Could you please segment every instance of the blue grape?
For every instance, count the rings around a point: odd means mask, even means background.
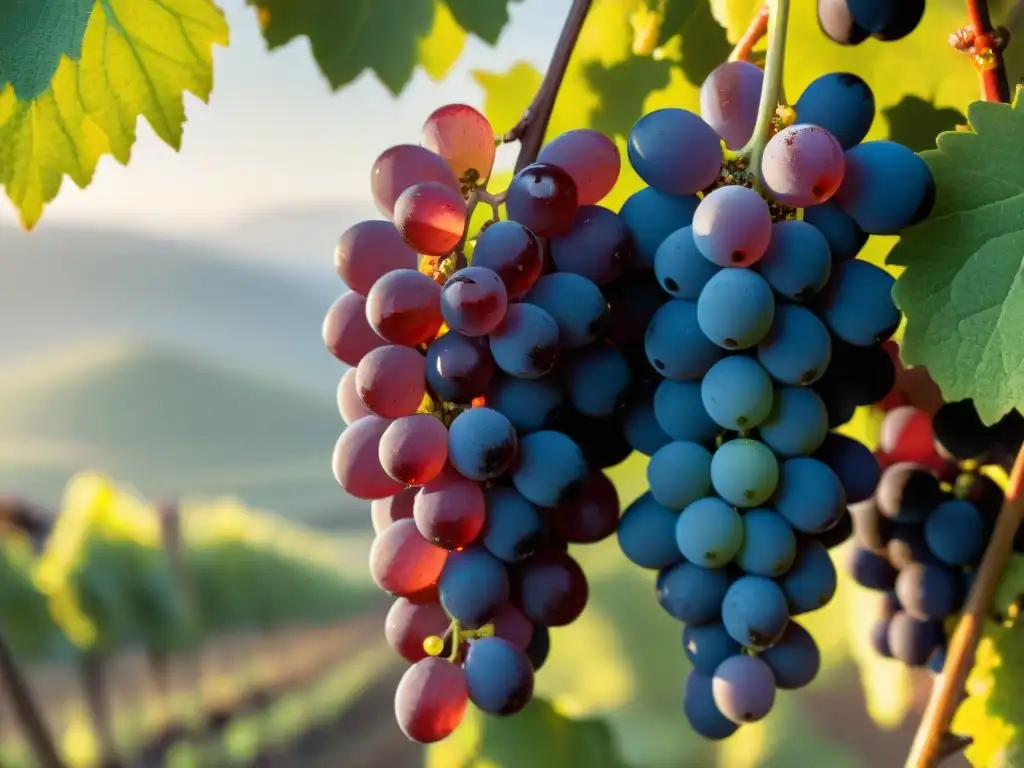
[[[482,711],[494,715],[509,715],[521,711],[532,699],[534,687],[534,670],[530,658],[519,648],[504,639],[492,636],[478,639],[471,642],[463,664],[470,701]]]
[[[604,333],[607,340],[621,347],[632,346],[643,342],[648,327],[655,314],[669,299],[652,272],[634,270],[612,284],[603,288],[603,294],[609,309],[608,321]]]
[[[665,108],[648,113],[639,119],[632,128],[628,141],[628,158],[635,171],[648,185],[666,193],[680,195],[692,195],[707,188],[718,178],[723,159],[720,140],[716,132],[694,113],[675,108]]]
[[[938,505],[925,520],[924,535],[929,548],[936,557],[947,564],[955,566],[976,565],[980,560],[984,552],[990,532],[989,526],[982,515],[974,505],[965,500],[951,500]]]
[[[723,740],[731,736],[738,730],[739,726],[724,716],[718,708],[714,700],[712,679],[710,675],[691,669],[686,678],[683,699],[683,708],[685,717],[694,731],[704,738],[713,741]]]
[[[675,536],[680,550],[690,562],[707,569],[722,568],[732,561],[742,545],[744,529],[740,515],[734,508],[719,498],[707,497],[693,502],[683,510],[677,522]]]
[[[711,461],[711,480],[716,493],[731,504],[743,508],[756,507],[768,500],[776,490],[779,480],[779,467],[776,457],[766,445],[758,441],[745,438],[737,438],[724,443],[716,450]]]
[[[711,488],[711,455],[708,450],[699,444],[687,442],[670,442],[655,453],[648,465],[647,474],[650,491],[658,503],[670,509],[681,510],[707,494]]]
[[[558,325],[550,315],[539,307],[525,303],[511,304],[502,322],[488,337],[491,351],[497,366],[510,375],[528,379],[539,378],[552,370],[559,357],[559,336]]]
[[[585,346],[598,338],[609,320],[609,309],[607,301],[596,284],[582,275],[566,272],[557,272],[541,276],[525,296],[524,301],[542,309],[554,319],[559,331],[559,344],[564,349],[573,349]]]
[[[860,77],[852,73],[838,72],[823,75],[815,79],[806,87],[794,106],[797,114],[797,124],[814,124],[830,132],[846,151],[862,142],[869,131],[875,115],[875,98],[870,86]]]
[[[803,221],[817,228],[826,239],[833,262],[845,261],[856,257],[868,240],[869,235],[862,230],[850,216],[846,213],[833,201],[828,201],[822,204],[805,209]]]
[[[960,609],[964,598],[962,577],[959,572],[948,566],[939,564],[913,563],[900,570],[896,580],[895,591],[904,610],[915,618],[923,620],[943,620]]]
[[[466,404],[483,393],[493,377],[495,367],[489,348],[485,341],[464,336],[458,333],[449,332],[431,342],[426,353],[426,380],[433,393],[449,403]]]
[[[703,198],[694,215],[692,227],[695,245],[707,259],[721,267],[743,267],[750,266],[762,257],[769,245],[772,231],[772,216],[767,203],[758,193],[747,187],[732,185],[717,188]]]
[[[782,387],[776,393],[772,411],[767,419],[758,428],[760,439],[781,457],[805,456],[814,453],[824,442],[828,434],[828,414],[824,401],[814,390],[801,387]]]
[[[851,515],[847,509],[842,515],[839,522],[828,530],[815,535],[815,538],[824,546],[828,549],[833,549],[848,541],[853,535],[853,520]]]
[[[511,589],[506,565],[481,546],[475,545],[466,549],[450,552],[438,581],[438,588],[441,604],[450,616],[466,627],[477,628],[487,623],[510,597]]]
[[[623,429],[626,439],[634,450],[646,456],[652,456],[660,449],[672,441],[671,437],[664,431],[658,422],[654,407],[654,395],[650,391],[637,396],[628,404],[621,417]]]
[[[899,325],[901,317],[891,295],[895,279],[882,268],[861,260],[851,260],[836,265],[829,283],[819,297],[819,312],[831,331],[840,339],[854,346],[865,347],[877,344],[891,337]]]
[[[573,500],[582,492],[588,475],[588,468],[581,449],[571,438],[560,432],[543,430],[521,437],[519,444],[519,462],[512,472],[512,481],[515,487],[527,500],[541,507],[555,507]]]
[[[532,664],[534,671],[540,670],[546,661],[550,651],[550,632],[547,627],[539,624],[534,624],[533,633],[529,644],[526,650],[526,653]]]
[[[888,540],[886,546],[886,554],[891,564],[898,570],[904,569],[915,563],[930,564],[940,564],[938,560],[931,552],[924,538],[922,526],[917,522],[892,522],[886,519],[888,531]]]
[[[919,620],[901,610],[890,619],[887,641],[890,651],[893,657],[910,667],[923,667],[936,650],[945,644],[946,638],[943,621],[933,620]]]
[[[851,216],[860,228],[869,234],[894,235],[927,217],[934,203],[935,189],[934,181],[926,163],[910,149],[893,141],[870,141],[847,150],[844,180],[834,198],[836,203]]]
[[[498,373],[491,382],[485,393],[485,399],[487,406],[506,416],[520,434],[535,432],[553,426],[564,400],[564,393],[557,377],[543,377],[536,379],[523,379],[502,373]]]
[[[775,497],[775,508],[796,530],[808,533],[822,533],[838,523],[846,509],[846,495],[838,476],[825,464],[813,458],[798,457],[785,460],[781,465],[778,487]]]
[[[631,455],[632,449],[625,437],[621,422],[616,415],[598,418],[585,416],[569,408],[562,415],[557,424],[557,430],[568,436],[579,446],[588,465],[595,469],[604,469],[618,465]]]
[[[764,718],[769,712],[774,704],[776,692],[776,685],[772,671],[764,661],[757,656],[740,654],[732,657],[723,662],[713,675],[713,693],[715,702],[721,712],[733,722],[742,723],[755,722]]]
[[[558,271],[578,274],[599,285],[609,284],[622,275],[633,261],[633,248],[630,234],[626,225],[615,212],[597,205],[584,205],[579,207],[569,231],[550,240],[548,248],[550,257]]]
[[[801,542],[794,564],[786,574],[779,580],[792,616],[810,612],[827,605],[835,594],[838,583],[838,575],[827,549],[819,542],[813,539],[808,539]]]
[[[942,673],[947,659],[947,648],[944,646],[940,646],[933,651],[927,663],[927,667],[933,674],[938,675]]]
[[[653,366],[664,378],[684,380],[697,380],[704,376],[725,354],[724,350],[713,343],[705,336],[697,321],[697,303],[672,299],[657,310],[647,329],[644,340],[646,355]]]
[[[721,569],[711,570],[685,561],[660,572],[656,584],[658,601],[662,608],[670,615],[684,624],[699,624],[717,620],[721,615],[722,605],[731,581],[725,570]]]
[[[714,421],[724,428],[739,431],[753,429],[767,419],[771,412],[774,399],[774,393],[771,381],[764,368],[756,361],[744,356],[729,356],[714,364],[706,373],[701,384],[702,401],[707,412]]]
[[[880,513],[896,523],[922,523],[933,509],[947,499],[947,495],[942,491],[938,480],[929,468],[922,465],[906,462],[901,462],[891,465],[882,473],[875,497]]]
[[[514,489],[500,486],[489,488],[485,493],[486,509],[486,520],[481,537],[482,544],[494,556],[508,563],[514,563],[534,553],[541,544],[544,534],[543,521],[537,509]]]
[[[649,491],[642,495],[626,508],[620,520],[617,532],[619,545],[627,559],[640,567],[655,570],[666,569],[681,562],[683,558],[675,539],[675,530],[679,514],[662,506],[655,501],[652,495]]]
[[[515,594],[517,603],[523,614],[533,622],[551,627],[568,625],[577,619],[585,608],[589,595],[589,587],[585,575],[577,562],[567,553],[556,550],[544,550],[517,565],[515,572],[517,579]]]
[[[700,328],[712,342],[728,350],[739,350],[753,347],[763,339],[770,329],[775,311],[775,300],[771,287],[766,280],[755,271],[737,268],[727,268],[717,273],[703,286],[697,304],[697,315]]]
[[[847,568],[855,582],[868,589],[887,592],[894,588],[898,573],[888,560],[872,551],[861,547],[855,547],[850,554]]]
[[[806,308],[792,305],[777,306],[771,329],[766,337],[757,345],[757,359],[774,379],[784,384],[805,386],[813,383],[822,377],[827,370],[832,354],[831,336],[822,321]]]
[[[828,465],[837,474],[846,493],[847,501],[850,505],[865,501],[873,496],[880,480],[881,470],[877,459],[867,446],[849,437],[836,433],[829,433],[813,457]],[[877,507],[874,513],[877,517]]]
[[[789,611],[785,595],[781,587],[772,580],[757,576],[742,576],[728,588],[721,605],[722,620],[730,636],[743,646],[755,651],[762,651],[772,646],[781,638],[789,619]]]
[[[802,688],[810,684],[818,674],[821,664],[820,650],[811,634],[795,621],[790,621],[781,639],[772,647],[763,652],[760,657],[770,667],[778,688],[790,690]]]
[[[574,351],[563,358],[562,377],[569,399],[578,412],[593,417],[610,415],[622,403],[631,382],[631,370],[625,358],[615,347],[602,341]]]
[[[664,290],[674,298],[696,301],[703,287],[721,268],[704,257],[695,245],[692,227],[686,226],[670,234],[659,246],[654,258],[654,270],[659,283]]]
[[[516,456],[517,442],[516,432],[511,422],[501,412],[485,407],[478,407],[464,411],[454,419],[449,427],[448,440],[448,459],[460,474],[472,480],[483,481],[494,479],[504,474],[512,464]]]
[[[678,381],[666,379],[659,384],[654,396],[654,407],[655,415],[661,428],[674,440],[707,444],[713,443],[723,428],[708,415],[703,403],[700,384],[693,381]]]
[[[723,63],[714,69],[702,83],[700,91],[700,110],[702,118],[721,136],[729,149],[740,150],[750,138],[755,128],[764,76],[764,70],[748,61],[736,60]]]
[[[869,641],[874,651],[883,658],[893,658],[893,654],[889,642],[889,634],[892,616],[874,622],[871,626],[869,632]]]
[[[682,640],[685,652],[695,670],[703,674],[712,675],[717,667],[726,659],[741,652],[742,646],[731,637],[720,621],[701,625],[688,625],[683,629]]]
[[[793,529],[781,515],[771,509],[750,509],[742,516],[743,534],[743,545],[736,557],[736,564],[745,572],[751,575],[770,577],[777,577],[789,570],[795,559],[797,552],[797,540]]]
[[[654,269],[657,249],[671,233],[690,225],[700,199],[694,195],[683,196],[665,193],[647,186],[630,196],[619,211],[619,215],[631,233],[635,248],[634,269]]]
[[[763,257],[756,263],[755,268],[767,281],[773,290],[779,294],[795,301],[804,301],[825,287],[831,274],[832,258],[827,240],[819,230],[804,221],[786,220],[773,224],[770,244]]]

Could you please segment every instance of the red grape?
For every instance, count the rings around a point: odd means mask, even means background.
[[[538,156],[537,162],[556,166],[567,172],[575,184],[579,205],[594,205],[605,197],[614,187],[619,175],[621,164],[620,153],[614,141],[597,131],[590,129],[575,129],[562,134],[543,147]]]
[[[762,163],[762,176],[773,197],[781,204],[799,208],[817,205],[825,202],[835,194],[843,179],[845,168],[845,157],[838,141],[827,131],[817,126],[804,124],[785,127],[769,141],[764,151]]]
[[[356,368],[349,368],[341,378],[337,392],[337,400],[339,411],[345,423],[350,425],[360,418],[372,414],[363,403],[359,396],[356,386]]]
[[[344,232],[335,249],[334,257],[336,270],[340,278],[355,292],[365,296],[377,279],[389,272],[399,269],[418,269],[418,255],[403,240],[399,232],[391,222],[379,220],[368,220],[356,224]]]
[[[582,497],[564,506],[548,510],[546,516],[552,531],[561,540],[571,543],[594,543],[605,539],[616,531],[619,519],[619,498],[615,486],[603,472],[593,470],[589,475]]]
[[[435,337],[443,322],[440,307],[441,287],[430,277],[416,270],[398,270],[389,273],[377,281],[366,297],[366,318],[377,335],[391,343],[412,347],[429,342]]]
[[[447,446],[448,434],[444,424],[440,420],[429,414],[415,414],[395,420],[385,431],[379,444],[379,456],[382,466],[389,476],[408,486],[421,486],[433,480],[444,468],[447,458]]]
[[[384,498],[399,492],[404,487],[385,474],[378,457],[379,442],[390,421],[378,416],[367,416],[357,421],[345,429],[336,444],[333,457],[333,469],[337,482],[346,492],[358,498],[369,500]]]
[[[508,300],[505,286],[497,273],[482,266],[470,266],[454,273],[442,288],[441,305],[442,316],[449,328],[465,336],[476,337],[486,335],[495,329],[504,317],[508,304]]]
[[[427,118],[421,133],[421,144],[442,157],[457,178],[465,188],[481,187],[489,176],[494,162],[496,147],[493,129],[486,117],[473,107],[463,104],[450,104],[437,109]]]
[[[417,528],[424,537],[447,549],[457,549],[471,544],[479,535],[485,523],[486,509],[484,493],[479,484],[462,476],[449,465],[436,479],[421,488],[414,502],[414,518]]]
[[[394,651],[406,660],[413,663],[428,657],[423,645],[427,638],[433,636],[443,637],[449,626],[450,620],[443,608],[437,603],[416,605],[406,598],[398,598],[393,604],[388,613],[385,622],[385,638]]]
[[[423,401],[426,392],[425,371],[425,360],[419,352],[407,347],[391,345],[375,349],[365,356],[357,368],[356,387],[360,398],[366,407],[374,413],[392,419],[410,415],[416,412]]]
[[[881,424],[879,450],[887,454],[892,462],[905,462],[926,463],[936,455],[934,447],[934,438],[930,415],[911,406],[901,406],[887,412]]]
[[[386,343],[371,327],[367,320],[366,307],[366,298],[350,290],[341,296],[328,311],[323,322],[322,332],[325,345],[334,356],[348,365],[356,366],[367,352]]]
[[[521,170],[513,179],[507,191],[506,207],[509,218],[518,222],[540,237],[554,237],[568,230],[572,223],[578,206],[578,198],[576,188],[572,178],[567,172],[556,166],[535,162]]]
[[[395,202],[394,217],[395,224],[406,243],[421,253],[430,256],[442,256],[452,251],[462,238],[467,222],[467,207],[461,194],[438,182],[427,182],[408,188]]]
[[[396,200],[409,188],[417,184],[434,181],[449,187],[456,192],[460,191],[460,184],[450,169],[441,157],[428,149],[418,145],[404,144],[391,147],[383,152],[376,160],[371,171],[371,189],[375,203],[382,214],[388,218],[393,218]]]
[[[491,621],[494,626],[495,636],[502,638],[525,651],[533,637],[534,627],[532,622],[517,608],[511,603],[506,603],[500,608]]]
[[[409,596],[425,590],[437,581],[447,558],[447,552],[424,539],[417,529],[414,520],[404,519],[395,522],[377,535],[371,547],[369,559],[371,575],[380,588],[397,596]]]
[[[401,730],[410,740],[424,744],[437,742],[449,736],[461,724],[468,702],[468,690],[465,675],[461,666],[437,657],[428,657],[416,663],[406,671],[399,683],[396,691],[395,706],[396,719]]]
[[[417,489],[408,488],[388,498],[373,500],[371,504],[371,520],[373,528],[375,534],[379,534],[397,520],[412,518],[414,501]]]
[[[534,233],[518,222],[506,220],[497,222],[488,227],[478,236],[472,256],[472,266],[485,267],[494,271],[500,276],[506,287],[508,297],[513,300],[521,299],[530,289],[541,274],[543,265],[543,254],[540,242]]]
[[[555,550],[546,550],[536,554],[521,563],[517,568],[517,602],[524,615],[536,623],[551,627],[564,626],[576,620],[585,608],[589,594],[588,582],[580,566],[569,554]]]
[[[455,332],[449,332],[430,343],[426,355],[426,370],[427,382],[433,392],[442,400],[453,403],[466,404],[484,393],[493,376],[495,365],[486,340],[469,338]]]

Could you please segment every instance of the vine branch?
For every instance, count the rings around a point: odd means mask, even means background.
[[[14,658],[13,654],[5,636],[0,630],[0,678],[5,684],[13,707],[41,768],[66,768],[58,753],[47,725]]]
[[[532,102],[519,122],[501,138],[506,143],[519,140],[520,150],[514,169],[516,173],[535,161],[542,145],[559,90],[581,30],[594,0],[573,0],[543,80]]]
[[[771,6],[770,2],[764,2],[752,18],[750,23],[728,57],[728,61],[749,61],[753,50],[756,45],[767,33]]]
[[[993,533],[980,565],[977,577],[957,627],[950,641],[945,666],[937,679],[904,768],[934,768],[944,756],[944,747],[948,747],[949,727],[960,701],[980,638],[981,630],[1007,562],[1012,553],[1014,537],[1024,518],[1024,446],[1017,455],[1009,480],[1006,496]]]
[[[959,51],[970,54],[980,75],[983,99],[990,102],[1010,102],[1010,92],[1003,53],[1009,39],[1009,32],[1005,28],[995,29],[992,23],[987,0],[966,0],[966,8],[969,24],[950,35],[950,44]]]

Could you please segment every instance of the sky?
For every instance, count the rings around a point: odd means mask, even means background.
[[[435,83],[419,71],[397,100],[367,71],[353,84],[333,94],[318,70],[305,38],[268,53],[252,9],[242,0],[219,0],[231,28],[231,46],[215,49],[214,90],[208,106],[189,95],[186,100],[188,118],[181,153],[176,153],[156,138],[143,119],[139,121],[138,137],[130,164],[124,168],[109,157],[102,159],[92,184],[81,191],[67,178],[57,199],[47,207],[40,226],[59,221],[121,227],[162,234],[218,229],[259,212],[281,207],[369,202],[369,169],[379,153],[392,144],[416,141],[424,118],[437,107],[454,101],[480,105],[482,93],[469,74],[474,69],[504,70],[517,60],[527,60],[544,67],[561,27],[551,19],[564,17],[571,0],[530,0],[511,4],[512,19],[494,49],[471,36],[457,64],[442,83]],[[4,195],[0,204],[0,224],[15,223],[15,213]]]

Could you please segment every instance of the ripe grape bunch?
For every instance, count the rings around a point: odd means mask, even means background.
[[[829,601],[837,578],[827,549],[850,535],[847,505],[872,497],[879,464],[867,448],[830,430],[890,392],[896,374],[883,346],[900,322],[885,270],[855,259],[870,234],[895,234],[928,214],[934,189],[927,167],[912,151],[890,141],[861,143],[875,115],[872,91],[855,75],[829,74],[813,82],[793,107],[763,109],[764,72],[752,64],[735,60],[716,69],[701,88],[701,115],[665,108],[641,117],[629,135],[628,159],[645,184],[617,213],[599,204],[617,183],[621,161],[615,142],[590,129],[572,130],[553,139],[496,195],[486,189],[495,153],[494,130],[480,113],[464,104],[441,107],[424,124],[420,144],[391,147],[372,166],[372,195],[385,220],[361,222],[344,233],[335,252],[337,272],[349,287],[324,319],[324,339],[331,353],[350,366],[338,388],[339,409],[347,425],[334,450],[334,474],[347,493],[372,501],[371,575],[395,599],[385,630],[394,649],[411,663],[396,692],[396,717],[406,736],[423,743],[443,739],[459,725],[468,703],[498,717],[520,711],[532,697],[534,673],[547,657],[551,629],[573,622],[587,605],[588,581],[568,546],[598,542],[616,533],[627,559],[657,572],[657,597],[663,608],[686,625],[683,647],[695,666],[685,685],[684,712],[697,732],[716,740],[767,714],[778,689],[802,687],[814,677],[820,660],[813,640],[792,618]],[[649,489],[621,516],[616,489],[604,473],[636,451],[649,457]],[[491,207],[491,218],[474,234],[469,224],[479,203]]]
[[[882,424],[878,458],[885,467],[875,495],[851,507],[855,543],[847,565],[855,581],[867,588],[884,593],[878,620],[870,628],[872,645],[880,656],[896,659],[909,667],[927,667],[937,674],[943,670],[951,618],[958,616],[975,577],[1005,497],[999,485],[982,470],[987,465],[1003,465],[1017,453],[1024,438],[1024,419],[1015,411],[994,426],[986,427],[980,420],[970,400],[941,405],[933,415],[907,404],[889,409]],[[1024,538],[1015,542],[1017,551],[1024,549]]]

